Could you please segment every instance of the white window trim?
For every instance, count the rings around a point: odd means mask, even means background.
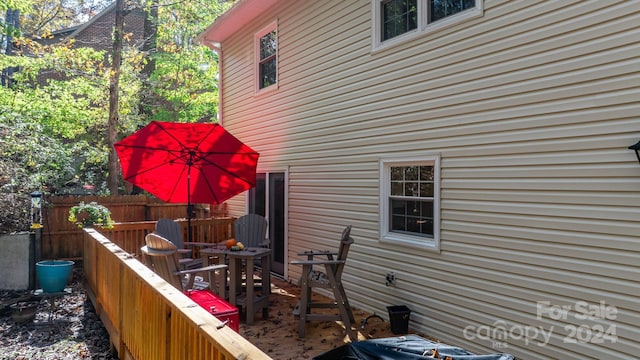
[[[279,87],[279,47],[278,24],[277,20],[276,20],[266,26],[259,31],[255,33],[254,38],[254,70],[255,92],[257,94],[262,94],[277,90]],[[275,29],[277,42],[276,53],[276,83],[272,85],[268,86],[264,88],[260,88],[260,79],[259,75],[260,71],[260,38]]]
[[[475,0],[476,4],[474,8],[466,10],[438,21],[431,23],[427,23],[428,15],[427,11],[428,7],[427,0],[418,0],[418,21],[417,28],[413,30],[382,42],[381,33],[382,26],[381,21],[381,2],[385,0],[371,0],[372,12],[372,52],[378,51],[410,41],[426,33],[439,31],[454,25],[483,16],[484,10],[483,8],[484,0]]]
[[[379,200],[380,212],[380,242],[389,243],[396,245],[401,244],[402,246],[438,252],[440,251],[440,154],[430,154],[418,157],[388,158],[382,158],[379,160],[380,196]],[[422,237],[390,232],[389,229],[389,208],[390,186],[390,166],[413,166],[422,164],[434,166],[433,233],[433,239],[427,239]]]

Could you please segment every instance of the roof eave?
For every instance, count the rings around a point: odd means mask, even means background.
[[[233,7],[215,19],[215,21],[200,34],[196,38],[196,42],[209,46],[213,44],[220,44],[230,36],[244,26],[248,24],[280,0],[239,0]]]

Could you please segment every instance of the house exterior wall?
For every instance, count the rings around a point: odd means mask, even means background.
[[[484,352],[508,352],[524,359],[636,358],[640,347],[640,285],[640,167],[629,147],[640,136],[640,49],[640,7],[636,1],[484,1],[484,15],[384,49],[372,50],[371,1],[302,1],[284,0],[222,43],[224,127],[260,153],[259,169],[289,168],[288,263],[302,250],[337,248],[341,228],[352,223],[353,244],[343,278],[352,306],[384,315],[386,306],[403,304],[412,309],[410,327],[445,342]],[[430,251],[395,246],[379,241],[379,159],[439,154],[441,163],[440,250]],[[278,25],[278,89],[263,93],[255,93],[253,34],[277,19]],[[228,202],[231,215],[245,213],[243,196]],[[385,286],[385,273],[396,272],[396,286]],[[289,266],[288,278],[297,279],[301,269]]]

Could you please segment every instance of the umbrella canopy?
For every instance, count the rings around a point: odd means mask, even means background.
[[[222,203],[229,198],[255,186],[256,180],[256,168],[259,154],[229,133],[220,124],[206,123],[177,123],[152,121],[145,127],[115,144],[115,149],[120,160],[124,179],[167,202],[206,203]]]

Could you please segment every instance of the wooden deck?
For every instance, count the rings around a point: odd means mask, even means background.
[[[260,313],[257,313],[254,324],[250,326],[245,324],[241,316],[240,334],[261,350],[274,359],[309,359],[350,341],[340,322],[311,322],[307,323],[305,338],[298,338],[298,321],[294,317],[292,313],[299,298],[300,288],[294,285],[272,276],[272,293],[269,298],[270,308],[268,319],[263,319]],[[390,331],[387,314],[380,314],[386,320],[382,321],[378,318],[369,318],[364,330],[360,328],[363,319],[367,318],[370,314],[354,309],[354,313],[358,329],[358,339],[362,340],[397,336]],[[320,300],[322,296],[314,294],[314,300]]]
[[[220,328],[221,322],[189,299],[151,271],[129,252],[125,251],[100,233],[91,229],[85,229],[83,266],[86,280],[85,288],[110,336],[111,340],[121,359],[213,359],[217,360],[238,359],[308,359],[349,341],[345,331],[340,322],[320,322],[307,324],[306,338],[298,339],[298,321],[291,315],[299,294],[299,287],[273,277],[272,292],[269,298],[270,309],[268,318],[262,318],[260,313],[256,315],[255,324],[245,325],[242,314],[239,334],[226,327]],[[390,331],[388,323],[373,317],[363,330],[359,327],[358,339],[377,338],[395,336]],[[355,310],[356,324],[360,326],[368,314]]]

